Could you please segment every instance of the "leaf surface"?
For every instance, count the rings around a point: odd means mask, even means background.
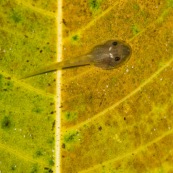
[[[61,106],[62,111],[61,118],[61,172],[65,173],[86,172],[110,173],[119,172],[172,172],[172,137],[172,110],[173,98],[172,94],[173,58],[173,16],[173,0],[155,0],[151,1],[131,0],[116,0],[86,0],[76,1],[65,0],[63,4],[63,54],[65,60],[87,53],[95,46],[109,40],[116,39],[123,40],[129,43],[133,52],[129,61],[123,66],[117,69],[106,71],[93,66],[75,68],[62,71]],[[45,172],[55,172],[55,147],[55,101],[56,79],[55,72],[20,81],[19,78],[39,68],[56,61],[57,50],[57,1],[17,0],[13,1],[7,0],[1,0],[0,5],[0,36],[0,137],[0,172],[24,172],[28,173]]]
[[[18,79],[32,71],[44,66],[49,63],[56,60],[56,7],[56,2],[52,1],[23,1],[17,0],[13,1],[9,0],[1,0],[0,3],[0,80],[0,172],[5,173],[9,173],[14,172],[18,173],[25,172],[25,173],[50,172],[54,172],[54,151],[55,139],[54,135],[55,117],[55,74],[50,74],[24,80]]]
[[[173,23],[173,1],[169,0],[159,0],[147,1],[135,0],[99,1],[95,0],[81,1],[65,1],[63,10],[64,14],[63,19],[64,25],[63,29],[64,37],[64,60],[87,53],[95,46],[109,40],[115,39],[127,41],[131,46],[133,52],[129,61],[123,66],[114,70],[106,71],[93,66],[76,68],[63,71],[62,100],[62,135],[61,139],[62,155],[62,173],[73,173],[77,172],[82,173],[86,173],[142,172],[172,172],[172,157],[173,146],[172,121],[173,113],[172,109],[173,103],[173,85],[172,81],[173,71]]]

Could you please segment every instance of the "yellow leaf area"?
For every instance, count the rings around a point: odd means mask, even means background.
[[[66,59],[84,54],[97,45],[113,39],[123,40],[130,44],[132,51],[132,55],[129,61],[123,66],[117,69],[111,70],[103,70],[93,66],[70,69],[63,71],[62,96],[62,125],[61,146],[62,154],[61,161],[63,173],[117,173],[121,172],[134,173],[152,172],[169,173],[173,172],[173,108],[173,46],[173,0],[149,0],[145,1],[141,0],[104,0],[100,1],[96,0],[76,0],[72,1],[68,0],[64,2],[63,28],[64,40],[63,52]]]
[[[0,173],[46,173],[54,171],[55,132],[55,83],[56,77],[54,73],[35,77],[23,80],[20,80],[21,77],[56,60],[56,37],[57,33],[56,22],[56,16],[57,2],[53,0],[37,1],[27,0],[23,1],[17,0],[0,0]]]

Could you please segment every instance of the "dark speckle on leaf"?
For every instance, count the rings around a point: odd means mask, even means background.
[[[51,111],[50,114],[53,114],[57,111]]]
[[[63,20],[62,20],[64,25],[66,25],[67,24],[64,18]]]
[[[53,173],[52,169],[51,169],[47,167],[43,168],[49,172],[49,173]]]
[[[62,147],[63,148],[65,148],[65,144],[63,142]]]
[[[5,116],[2,120],[1,124],[1,128],[4,129],[10,129],[12,125],[10,118],[7,116]]]
[[[16,170],[16,165],[12,165],[11,168],[12,171]]]
[[[53,121],[52,126],[52,130],[54,130],[55,126],[55,121]]]
[[[4,79],[11,80],[11,77],[7,77]]]

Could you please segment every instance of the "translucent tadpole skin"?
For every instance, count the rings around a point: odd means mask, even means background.
[[[32,73],[22,78],[22,79],[38,75],[53,71],[64,69],[81,66],[90,65],[94,65],[100,68],[108,70],[116,68],[120,66],[126,62],[130,57],[132,51],[130,45],[129,45],[123,41],[114,40],[110,40],[105,43],[101,45],[99,45],[93,48],[92,51],[85,55],[68,60],[55,63],[51,65],[39,70]]]

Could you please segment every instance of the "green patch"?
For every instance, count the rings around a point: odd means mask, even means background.
[[[55,143],[55,138],[54,137],[50,137],[47,141],[47,143],[52,145],[53,144]]]
[[[102,2],[104,0],[89,0],[89,3],[90,9],[93,13],[94,12],[99,10]]]
[[[39,151],[36,151],[35,156],[38,157],[42,156],[43,154],[41,150],[37,150]]]
[[[38,173],[39,171],[38,170],[38,166],[35,164],[34,164],[31,170],[31,173]]]
[[[110,80],[110,82],[111,86],[115,85],[117,81],[117,77],[112,77]]]
[[[133,7],[137,12],[139,9],[139,5],[138,4],[134,4]]]
[[[49,160],[49,165],[52,166],[54,166],[54,160],[52,159]]]
[[[135,35],[139,33],[140,31],[139,27],[136,25],[132,25],[132,29],[133,35]]]
[[[173,0],[167,0],[168,7],[173,7]]]
[[[78,143],[79,145],[80,139],[81,141],[81,136],[78,131],[72,131],[70,132],[66,134],[65,133],[64,140],[62,147],[65,149],[69,151],[73,151],[74,149],[74,145],[75,147]]]
[[[33,110],[33,112],[38,113],[38,114],[42,112],[42,109],[38,107],[35,107]]]
[[[75,43],[80,40],[80,36],[76,34],[77,35],[73,35],[71,39],[73,44],[74,43]]]
[[[11,19],[16,23],[18,23],[22,21],[22,16],[20,11],[14,10],[13,12],[12,10]]]
[[[158,23],[163,23],[165,19],[168,15],[169,14],[169,10],[164,10],[160,16],[158,20]]]
[[[73,131],[68,133],[64,136],[64,143],[73,143],[78,141],[79,139],[79,132],[77,131]]]
[[[65,115],[64,116],[66,121],[73,121],[77,119],[78,115],[78,113],[76,112],[65,112]]]
[[[1,136],[0,138],[2,145],[0,153],[2,164],[0,164],[0,172],[10,172],[44,173],[44,165],[48,165],[48,161],[53,158],[54,142],[55,133],[52,129],[52,122],[56,115],[50,113],[55,112],[55,108],[54,105],[50,105],[50,103],[54,104],[55,100],[55,80],[56,75],[52,74],[38,78],[31,78],[28,80],[21,80],[20,78],[33,70],[50,63],[56,59],[56,45],[57,25],[56,13],[46,12],[34,10],[24,3],[24,4],[17,1],[4,0],[0,0],[1,21],[0,42],[0,64],[1,68],[0,79],[0,126]],[[25,153],[26,157],[18,157],[18,152]],[[51,144],[46,141],[52,137]],[[7,148],[12,148],[13,152],[9,152]],[[56,1],[52,6],[56,9]],[[52,86],[48,86],[50,82]],[[36,5],[39,9],[39,4]]]
[[[1,128],[4,129],[10,129],[12,127],[12,123],[10,117],[6,116],[2,119],[1,126]]]

